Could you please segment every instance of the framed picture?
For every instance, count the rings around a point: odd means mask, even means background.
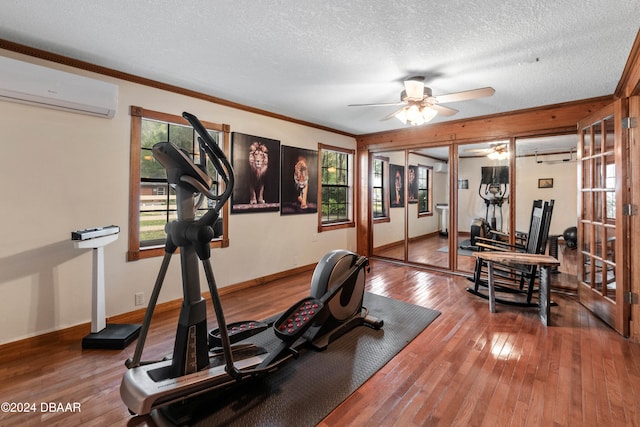
[[[389,164],[389,185],[390,203],[390,207],[404,207],[404,166]]]
[[[318,179],[318,152],[316,151],[286,146],[281,146],[281,177],[280,181],[281,189],[281,215],[300,214],[317,213]]]
[[[418,178],[417,180],[418,172],[418,167],[414,165],[409,165],[407,174],[408,190],[408,203],[413,204],[418,203]]]
[[[232,162],[235,174],[235,184],[231,201],[231,213],[245,213],[278,211],[280,207],[280,190],[279,186],[280,172],[280,141],[271,139],[233,132],[232,137]]]
[[[553,188],[553,178],[541,178],[539,179],[538,180],[538,188]]]
[[[458,179],[458,189],[467,189],[469,188],[468,179]]]

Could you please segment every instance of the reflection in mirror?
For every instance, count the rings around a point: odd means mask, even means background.
[[[443,268],[449,268],[449,258],[448,254],[449,244],[449,147],[434,147],[425,149],[410,150],[408,154],[408,200],[407,209],[408,231],[408,261],[437,266]]]
[[[404,206],[405,184],[405,151],[400,149],[395,151],[383,152],[373,154],[372,165],[372,174],[370,178],[372,185],[371,209],[372,213],[373,246],[372,251],[373,255],[400,260],[405,260],[405,210]]]
[[[510,221],[509,208],[511,189],[511,185],[509,181],[509,140],[458,145],[458,174],[457,191],[458,213],[457,217],[458,225],[458,234],[456,238],[457,255],[456,260],[457,269],[463,271],[472,271],[475,264],[473,253],[477,249],[474,238],[488,236],[490,231],[497,231],[508,234]]]
[[[576,249],[567,246],[561,237],[557,246],[555,237],[560,237],[568,228],[577,226],[577,199],[578,195],[577,176],[577,134],[567,134],[548,137],[526,138],[517,138],[515,144],[516,157],[515,168],[515,187],[518,194],[515,209],[515,232],[527,232],[529,225],[533,200],[555,200],[549,232],[549,252],[560,260],[559,272],[573,275],[577,274]],[[588,192],[584,196],[592,196]]]
[[[372,255],[393,259],[437,266],[443,268],[449,268],[448,242],[449,216],[449,147],[437,147],[428,149],[398,150],[372,154],[372,191],[371,201],[373,240]]]

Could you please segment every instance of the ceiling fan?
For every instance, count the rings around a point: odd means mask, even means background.
[[[480,155],[484,155],[493,160],[503,160],[509,157],[509,149],[508,144],[502,143],[493,144],[487,148],[471,148],[463,150],[466,153],[476,153]]]
[[[424,85],[424,77],[416,76],[404,81],[405,88],[400,95],[400,102],[390,103],[356,104],[351,104],[348,106],[382,106],[401,105],[402,107],[382,119],[387,120],[393,117],[397,118],[404,123],[408,123],[412,125],[420,125],[431,120],[438,114],[445,116],[451,116],[457,113],[458,110],[440,105],[440,104],[467,100],[490,96],[496,92],[493,88],[488,87],[453,93],[435,96],[433,96],[431,88]]]

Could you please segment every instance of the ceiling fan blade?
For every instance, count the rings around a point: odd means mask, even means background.
[[[459,101],[474,99],[491,96],[495,93],[495,89],[488,87],[459,92],[442,95],[435,96],[435,99],[440,103],[458,102]]]
[[[487,154],[493,152],[503,152],[508,151],[508,145],[503,143],[501,143],[489,142],[489,147],[483,148],[469,148],[464,150],[464,152],[469,152],[482,153]]]
[[[458,110],[451,108],[443,106],[436,104],[434,104],[429,107],[437,111],[439,115],[446,116],[451,116],[459,112],[458,111]]]
[[[403,105],[406,103],[404,102],[393,102],[389,103],[379,103],[359,104],[350,104],[347,106],[352,107],[361,107],[365,106],[367,107],[371,106],[375,107],[380,106],[392,106]]]
[[[422,100],[424,96],[424,82],[419,80],[411,79],[404,81],[404,84],[407,98],[415,100]]]
[[[482,148],[474,149],[468,148],[470,149],[464,149],[463,152],[468,153],[474,153],[487,154],[495,150],[491,149],[492,148]]]
[[[381,119],[379,120],[384,121],[385,121],[395,117],[397,114],[407,108],[408,107],[404,106],[403,107],[397,110]]]

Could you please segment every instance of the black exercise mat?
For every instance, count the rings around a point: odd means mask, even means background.
[[[303,350],[297,360],[291,360],[278,370],[264,377],[244,383],[224,392],[204,397],[192,413],[194,417],[189,424],[199,426],[312,426],[318,423],[399,352],[433,321],[440,312],[366,292],[364,302],[371,315],[385,320],[383,329],[375,330],[366,326],[359,326],[330,344],[326,351]]]

